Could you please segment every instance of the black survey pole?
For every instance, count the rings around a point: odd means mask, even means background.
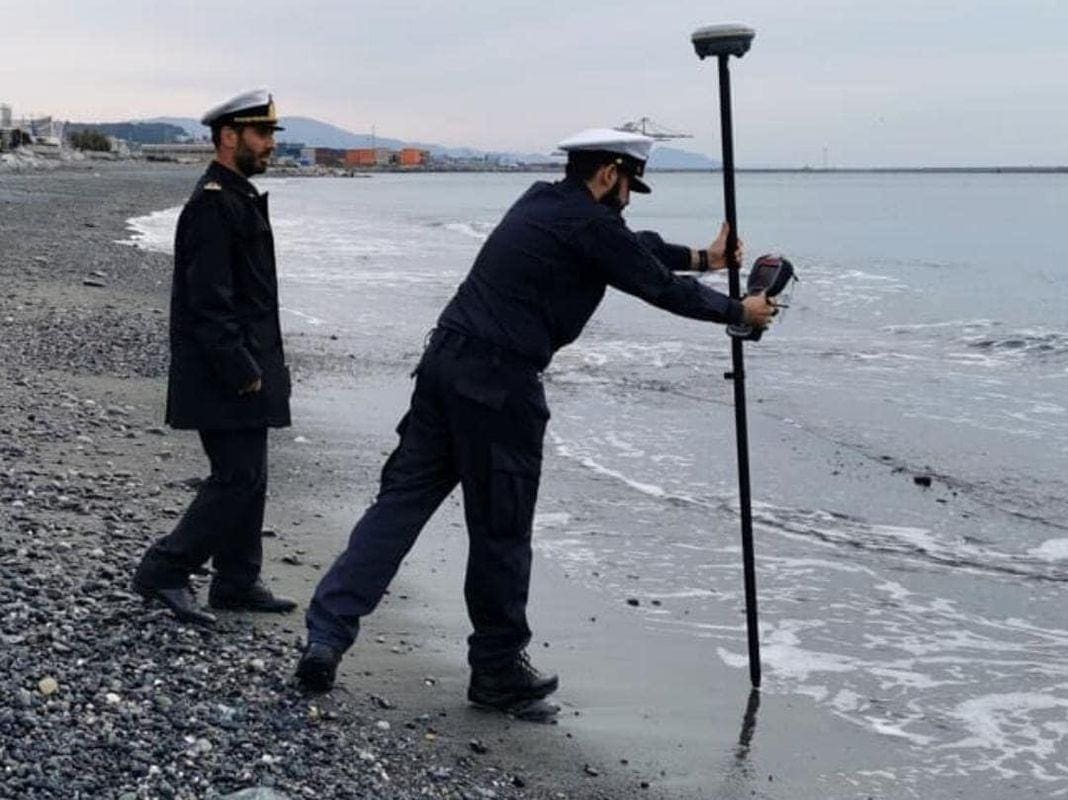
[[[694,47],[700,59],[716,55],[718,61],[724,197],[726,219],[729,229],[726,246],[729,291],[731,298],[741,298],[739,268],[735,255],[738,230],[736,211],[729,61],[732,55],[740,57],[748,50],[755,33],[752,29],[739,25],[718,25],[699,29],[691,36]],[[750,678],[754,687],[761,686],[758,615],[751,505],[743,341],[741,336],[731,336],[732,370],[724,376],[733,381],[736,428],[739,493]]]

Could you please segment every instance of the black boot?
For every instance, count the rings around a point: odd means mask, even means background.
[[[530,662],[528,654],[523,651],[507,664],[491,669],[473,667],[468,692],[468,698],[471,702],[500,709],[509,709],[515,706],[544,698],[556,691],[559,683],[557,675],[542,675]]]
[[[188,584],[169,588],[163,588],[155,586],[145,581],[141,576],[137,574],[132,581],[132,590],[140,595],[147,601],[154,600],[160,602],[168,608],[179,621],[206,626],[210,626],[216,622],[216,617],[198,606],[193,592]]]
[[[213,609],[275,613],[287,613],[297,608],[297,603],[289,598],[276,596],[258,580],[249,587],[236,590],[224,584],[213,582],[209,589],[209,604]]]
[[[317,642],[309,642],[297,666],[296,675],[302,687],[307,690],[317,692],[327,692],[333,687],[336,677],[336,671],[342,657],[342,653],[327,645]]]

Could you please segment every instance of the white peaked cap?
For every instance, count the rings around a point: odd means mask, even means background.
[[[234,122],[252,124],[268,124],[280,130],[277,125],[278,120],[272,96],[266,89],[257,89],[242,93],[223,102],[212,108],[203,115],[201,123],[208,126],[220,122]]]
[[[563,152],[580,151],[604,151],[628,156],[641,162],[647,162],[654,139],[644,135],[606,128],[591,128],[575,134],[561,141],[558,146]]]

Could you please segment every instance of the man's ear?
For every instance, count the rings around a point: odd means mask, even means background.
[[[604,182],[605,189],[609,189],[614,186],[618,178],[618,166],[614,163],[610,163],[605,166],[602,174]]]
[[[220,142],[222,146],[232,150],[236,148],[239,136],[237,130],[229,126],[223,126],[221,130]]]

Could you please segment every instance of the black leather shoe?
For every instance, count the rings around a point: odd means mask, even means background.
[[[342,656],[341,652],[325,644],[311,641],[307,646],[297,666],[296,675],[302,687],[308,691],[323,692],[329,691],[333,687],[336,677],[336,672]]]
[[[209,604],[213,609],[276,613],[287,613],[297,608],[297,603],[291,599],[275,595],[258,580],[249,587],[235,591],[217,583],[211,583],[208,596]]]
[[[192,589],[187,585],[170,588],[162,588],[150,585],[135,576],[132,585],[133,591],[140,595],[147,601],[155,600],[166,606],[179,621],[206,626],[212,626],[216,621],[216,617],[198,606]]]
[[[477,704],[506,709],[525,702],[543,699],[557,690],[559,683],[558,675],[542,675],[530,662],[529,655],[525,651],[518,654],[512,662],[494,669],[473,668],[468,691],[468,700]]]

